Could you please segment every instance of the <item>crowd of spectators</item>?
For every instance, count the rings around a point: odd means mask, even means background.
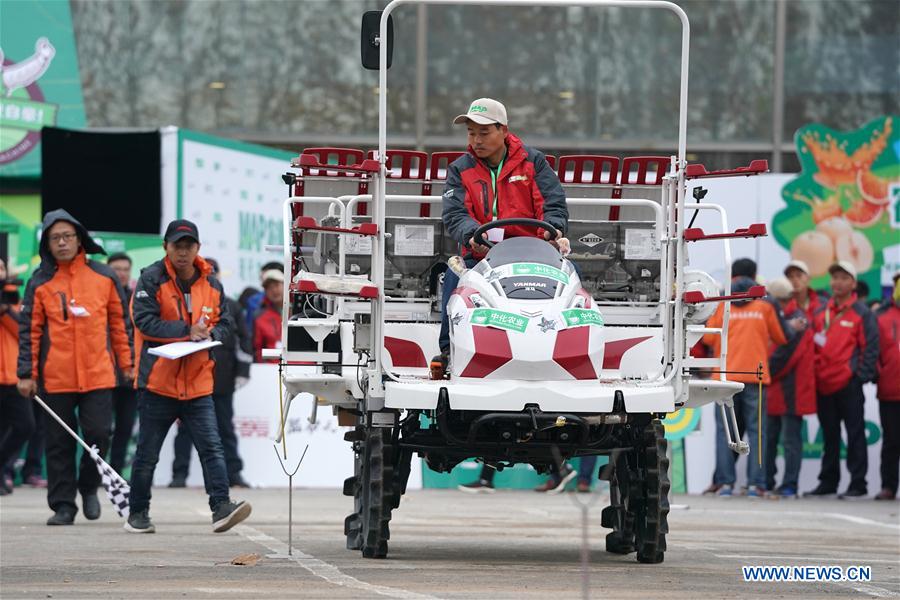
[[[746,384],[734,400],[740,434],[751,445],[745,487],[737,488],[736,455],[727,445],[721,411],[716,410],[716,466],[707,494],[726,497],[731,495],[797,497],[803,453],[804,416],[817,414],[821,427],[822,459],[818,485],[804,496],[855,499],[868,497],[863,384],[877,381],[882,440],[879,500],[896,499],[900,458],[900,333],[900,273],[896,274],[890,297],[873,296],[849,261],[831,265],[829,290],[812,290],[808,265],[795,259],[785,266],[782,276],[767,283],[767,297],[732,303],[728,337],[727,378]],[[28,283],[24,302],[17,296],[20,285],[0,261],[0,411],[0,495],[12,494],[16,468],[22,469],[17,481],[33,487],[47,487],[41,468],[46,441],[48,502],[62,525],[74,518],[76,491],[82,494],[82,509],[88,518],[98,517],[96,468],[85,458],[77,469],[73,442],[56,422],[48,423],[42,411],[27,399],[38,391],[69,425],[79,424],[86,439],[107,455],[112,468],[128,474],[136,427],[134,331],[128,308],[134,289],[131,258],[125,253],[112,254],[103,264],[87,259],[87,254],[103,252],[71,214],[48,213],[40,246],[42,264]],[[247,487],[233,422],[233,393],[248,382],[250,362],[264,362],[263,349],[280,347],[285,273],[281,262],[269,262],[260,269],[260,289],[248,288],[226,303],[234,322],[233,335],[214,351],[215,363],[213,401],[230,486]],[[588,460],[576,471],[565,465],[536,491],[557,492],[577,476],[579,491],[589,492],[594,463]],[[185,487],[193,442],[190,431],[181,425],[176,440],[171,487]],[[65,345],[66,325],[93,314],[103,317],[102,333]],[[760,283],[753,260],[741,259],[733,263],[732,291],[740,292]],[[694,349],[697,355],[718,356],[721,344],[720,335],[707,333]],[[477,481],[460,488],[470,492],[493,491],[493,472],[485,469]],[[846,432],[846,463],[851,481],[840,491],[841,424]],[[710,329],[722,326],[722,305],[707,324]],[[219,279],[221,268],[215,259],[204,259]],[[784,455],[783,472],[778,474],[776,458],[780,446]],[[765,432],[762,447],[758,447],[759,427]],[[760,407],[766,418],[758,423]]]

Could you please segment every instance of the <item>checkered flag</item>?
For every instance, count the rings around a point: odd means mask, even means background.
[[[117,513],[123,518],[128,518],[129,514],[129,502],[130,488],[126,481],[107,463],[100,457],[98,448],[94,444],[91,448],[90,453],[94,460],[101,476],[101,482],[109,499],[112,503]]]

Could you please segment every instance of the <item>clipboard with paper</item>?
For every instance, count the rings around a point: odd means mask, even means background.
[[[207,340],[201,341],[189,341],[175,342],[151,348],[148,350],[149,354],[172,360],[184,357],[197,352],[210,349],[223,343],[219,341]]]

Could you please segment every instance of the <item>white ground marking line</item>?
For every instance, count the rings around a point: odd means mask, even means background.
[[[857,557],[855,558],[847,558],[815,556],[761,555],[723,554],[712,554],[718,558],[760,559],[782,559],[806,562],[811,563],[818,561],[818,564],[837,563],[852,563],[855,565],[865,565],[869,563],[880,563],[898,565],[900,561]]]
[[[249,540],[264,546],[273,552],[296,563],[314,575],[323,579],[332,584],[390,597],[413,600],[436,600],[436,597],[391,587],[375,585],[364,582],[343,573],[336,567],[294,548],[292,556],[288,556],[288,545],[247,525],[238,525],[233,530]]]
[[[843,587],[849,587],[855,591],[869,595],[878,598],[893,598],[900,597],[900,593],[895,592],[882,588],[858,583],[836,582]]]
[[[842,514],[840,513],[821,513],[830,517],[847,521],[858,524],[872,525],[890,529],[897,531],[900,531],[900,525],[891,524],[856,516]]]
[[[830,512],[816,514],[859,524],[868,525],[889,529],[895,531],[900,531],[900,524],[892,524],[856,516]],[[741,514],[750,514],[776,516],[805,516],[816,515],[811,513],[796,511],[782,511],[778,512],[754,510],[733,510],[711,509],[701,508],[700,511],[707,510],[711,512]]]

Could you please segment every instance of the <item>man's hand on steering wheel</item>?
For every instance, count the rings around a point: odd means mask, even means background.
[[[562,232],[558,230],[555,230],[555,237],[549,230],[545,230],[543,234],[544,239],[548,241],[552,245],[557,248],[562,256],[568,255],[571,251],[570,243],[567,237],[563,237]]]
[[[486,253],[495,244],[485,238],[484,234],[491,229],[511,225],[534,227],[543,232],[543,238],[559,250],[563,256],[570,253],[570,243],[554,225],[539,219],[516,217],[496,220],[483,224],[476,229],[469,241],[469,245],[478,253]]]
[[[476,243],[475,239],[473,236],[469,241],[469,247],[475,252],[479,254],[487,254],[490,248],[487,246]]]

